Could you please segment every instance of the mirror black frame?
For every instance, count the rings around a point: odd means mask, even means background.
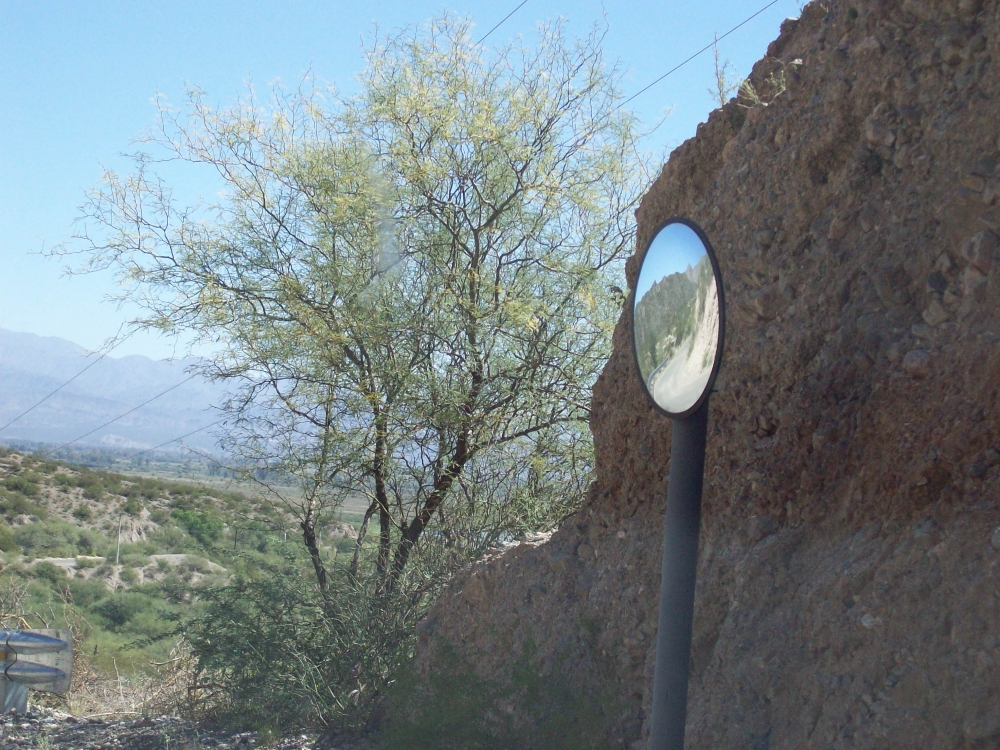
[[[673,419],[684,419],[698,410],[712,391],[721,366],[725,339],[726,317],[726,310],[723,280],[720,266],[713,247],[705,233],[697,223],[690,219],[680,216],[674,216],[660,223],[652,233],[642,252],[636,277],[636,282],[630,293],[633,363],[647,398],[656,411]],[[635,320],[635,293],[648,252],[659,233],[668,226],[679,223],[686,226],[695,232],[705,249],[712,266],[718,293],[719,313],[719,338],[712,370],[703,392],[694,404],[687,410],[675,413],[666,410],[657,403],[641,375],[636,347]]]

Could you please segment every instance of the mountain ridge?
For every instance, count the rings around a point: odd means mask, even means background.
[[[52,443],[68,442],[173,387],[170,391],[133,413],[82,439],[81,444],[151,447],[209,424],[219,418],[216,408],[225,398],[225,387],[190,372],[199,359],[154,360],[142,355],[107,356],[80,374],[98,354],[68,340],[0,328],[0,425],[6,424],[61,386],[57,393],[0,432],[0,441],[16,439]],[[214,450],[217,443],[209,431],[190,436],[187,442],[196,448]]]

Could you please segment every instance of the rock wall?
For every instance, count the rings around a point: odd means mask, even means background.
[[[761,101],[747,108],[733,101],[711,114],[696,136],[675,150],[638,210],[640,248],[658,223],[673,214],[695,218],[711,238],[723,269],[729,317],[724,366],[712,400],[689,703],[689,748],[992,748],[1000,746],[1000,243],[998,168],[1000,105],[1000,1],[990,0],[813,0],[798,21],[787,21],[750,78]],[[632,363],[629,304],[614,334],[614,353],[594,390],[592,423],[599,473],[583,509],[548,539],[528,542],[479,563],[459,577],[421,628],[417,664],[426,676],[439,668],[440,644],[447,644],[483,675],[500,675],[520,642],[535,644],[530,656],[542,676],[566,678],[584,692],[612,686],[622,701],[603,717],[601,747],[644,748],[652,681],[663,511],[670,452],[670,424],[649,408]],[[635,258],[626,267],[634,289]]]

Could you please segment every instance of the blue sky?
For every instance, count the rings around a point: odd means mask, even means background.
[[[315,76],[349,94],[362,67],[361,41],[370,37],[375,24],[385,31],[423,22],[445,10],[472,17],[483,34],[518,5],[519,0],[499,2],[358,2],[175,0],[168,2],[61,2],[0,0],[0,173],[0,327],[66,338],[89,348],[98,348],[134,310],[120,309],[102,300],[115,290],[110,274],[65,278],[60,263],[34,253],[69,238],[86,190],[97,185],[105,168],[124,170],[131,139],[153,126],[157,93],[179,105],[187,83],[206,90],[210,101],[226,105],[245,93],[249,81],[262,93],[276,79],[295,85],[310,68]],[[696,3],[675,0],[644,3],[609,0],[530,0],[490,36],[490,43],[502,43],[519,34],[529,39],[539,21],[565,16],[572,34],[584,35],[603,13],[609,27],[604,50],[625,67],[624,87],[629,96],[765,5],[769,0],[706,0]],[[713,79],[713,58],[709,51],[629,103],[645,123],[656,122],[669,110],[667,120],[646,142],[649,150],[664,154],[688,137],[714,106],[707,90]],[[785,17],[799,15],[799,0],[781,0],[720,44],[720,52],[742,76],[763,53]],[[144,354],[157,358],[172,356],[172,343],[149,333],[131,337],[114,354]],[[195,178],[177,175],[179,188],[192,195],[202,188]]]
[[[681,223],[673,223],[660,230],[654,238],[646,255],[637,284],[635,299],[637,304],[653,284],[672,274],[685,271],[689,266],[694,267],[705,254],[704,246],[696,233],[686,225]]]

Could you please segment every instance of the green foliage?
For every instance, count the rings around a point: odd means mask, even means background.
[[[16,528],[13,533],[14,540],[23,550],[26,555],[60,557],[76,557],[80,532],[72,525],[63,521],[56,519],[47,522],[28,524]]]
[[[41,561],[33,566],[32,571],[36,579],[47,581],[49,584],[58,589],[65,587],[68,577],[66,570],[48,561]]]
[[[94,579],[86,579],[74,577],[68,581],[67,586],[69,590],[73,604],[88,609],[110,595],[108,588],[102,581]]]
[[[18,543],[25,544],[26,561],[45,556],[76,557],[76,576],[47,560],[35,563],[11,562],[0,574],[0,593],[12,586],[21,593],[17,610],[25,612],[33,626],[85,623],[81,646],[98,670],[119,670],[123,676],[169,657],[181,618],[199,610],[199,588],[204,585],[224,586],[226,573],[212,572],[201,557],[184,562],[177,571],[166,559],[153,566],[150,556],[161,551],[164,538],[175,544],[171,552],[208,554],[226,566],[229,562],[220,550],[207,550],[173,517],[169,502],[193,514],[196,524],[208,516],[207,535],[217,527],[212,517],[226,522],[236,512],[244,525],[248,513],[258,507],[250,498],[226,492],[223,503],[202,488],[142,478],[132,482],[112,473],[73,468],[71,473],[55,463],[32,463],[26,458],[22,464],[0,461],[7,474],[38,486],[39,492],[31,498],[0,485],[0,506],[9,516],[22,516],[15,528],[0,522],[0,549],[12,554],[19,551]],[[101,511],[96,505],[67,496],[65,491],[81,486],[92,495],[113,494],[126,496],[123,506],[133,499],[132,509],[149,501],[169,526],[151,540],[121,544],[121,583],[129,589],[112,594],[106,582],[115,575],[113,566],[80,555],[109,554],[114,561],[117,518],[102,518],[103,530],[80,528],[60,520],[24,521],[23,515],[45,518],[46,485],[62,490],[52,494],[52,508],[68,511],[75,509],[74,520],[92,523]],[[163,584],[152,582],[140,583],[140,570],[166,578]],[[185,581],[180,572],[192,579]]]
[[[131,552],[120,556],[120,564],[129,567],[136,568],[145,566],[151,562],[149,556],[140,552]]]
[[[352,584],[347,576],[334,576],[327,598],[321,596],[290,557],[283,563],[245,571],[225,585],[201,591],[203,613],[186,626],[186,635],[205,678],[225,686],[225,695],[217,709],[221,718],[245,725],[250,716],[277,722],[282,729],[318,721],[356,728],[362,725],[373,702],[398,667],[411,655],[418,612],[404,597],[389,594],[373,598],[365,588]]]
[[[204,546],[209,546],[221,538],[224,527],[224,523],[221,518],[209,511],[198,511],[179,508],[173,511],[173,515],[189,534]]]
[[[149,541],[157,545],[162,550],[173,553],[182,553],[187,551],[192,545],[192,539],[183,529],[176,526],[164,526],[159,529],[149,537]]]
[[[508,534],[507,508],[529,480],[518,461],[546,431],[550,445],[569,445],[586,425],[590,389],[610,350],[610,333],[621,309],[608,292],[633,244],[632,212],[649,174],[635,148],[634,119],[620,105],[616,71],[603,68],[599,30],[584,40],[567,40],[559,23],[542,29],[536,49],[510,47],[486,52],[472,44],[470,23],[446,16],[411,35],[377,39],[369,49],[359,95],[329,111],[318,97],[275,95],[275,111],[265,114],[255,105],[215,111],[192,89],[186,122],[164,111],[163,132],[149,144],[191,164],[210,164],[229,181],[230,197],[218,221],[190,224],[194,215],[164,199],[165,184],[152,174],[156,159],[139,158],[134,176],[108,175],[89,212],[110,239],[89,249],[92,263],[115,267],[130,296],[151,306],[149,320],[162,329],[189,328],[208,339],[226,341],[226,363],[216,363],[254,410],[241,412],[231,445],[264,483],[278,473],[298,480],[302,499],[279,499],[299,522],[316,523],[347,497],[369,497],[391,486],[395,501],[379,504],[380,526],[407,531],[379,536],[381,574],[398,577],[427,527],[464,512],[461,484],[474,468],[491,505],[460,529],[440,530],[474,548],[483,536]],[[579,473],[543,470],[535,476],[574,487],[586,482],[590,461],[571,462]],[[182,514],[181,524],[203,544],[219,540],[219,530]],[[281,392],[267,391],[257,372],[280,373]],[[170,498],[177,510],[196,510],[180,487]],[[559,519],[537,509],[532,515],[545,527]],[[558,461],[552,449],[536,453]]]
[[[46,509],[28,499],[28,497],[22,494],[13,494],[5,497],[0,503],[0,508],[6,517],[12,519],[22,515],[34,516],[42,520],[46,520],[48,516]]]
[[[36,497],[39,493],[39,487],[37,483],[25,476],[15,475],[4,479],[2,483],[4,488],[12,492],[19,493],[26,497]]]
[[[81,521],[90,521],[93,517],[93,512],[88,504],[81,504],[72,510],[72,516]]]
[[[137,583],[139,579],[139,573],[134,567],[126,566],[120,572],[119,577],[122,582],[129,585]]]
[[[19,549],[16,541],[15,541],[12,529],[6,524],[0,522],[0,551],[9,552],[17,551]]]
[[[713,270],[708,256],[704,255],[696,267],[687,272],[679,271],[663,278],[652,285],[635,306],[634,326],[636,342],[636,349],[640,370],[646,378],[663,362],[672,357],[677,348],[694,335],[700,311],[704,310],[705,300],[709,288],[714,282]]]
[[[144,508],[143,504],[139,498],[133,496],[127,498],[127,499],[123,506],[123,511],[130,516],[134,517],[138,517]]]
[[[89,470],[81,467],[77,476],[73,478],[75,486],[79,487],[83,490],[83,494],[86,499],[97,500],[103,498],[110,488],[117,488],[118,482],[116,478],[112,478],[108,473]]]
[[[107,543],[104,537],[95,531],[89,530],[81,530],[77,537],[77,546],[78,554],[92,556]]]
[[[158,507],[150,510],[150,517],[153,522],[161,526],[168,524],[170,522],[172,515],[170,510],[160,507]]]
[[[109,597],[101,601],[92,608],[94,612],[102,617],[114,628],[119,630],[128,624],[130,620],[143,611],[151,608],[155,605],[150,598],[140,593],[129,591],[116,592]]]
[[[245,570],[232,583],[199,591],[202,616],[187,630],[201,669],[226,688],[224,713],[276,717],[291,724],[312,719],[358,725],[413,644],[412,624],[451,572],[493,544],[526,530],[550,528],[581,502],[594,465],[587,429],[590,390],[609,353],[620,305],[610,293],[634,241],[633,211],[649,175],[635,148],[634,117],[621,106],[618,71],[604,68],[598,28],[584,40],[567,40],[560,23],[543,27],[535,49],[516,44],[490,51],[475,45],[470,23],[447,16],[411,33],[374,40],[356,97],[327,106],[319,95],[275,93],[273,111],[245,101],[228,110],[214,109],[192,88],[186,116],[163,110],[162,132],[146,144],[183,164],[212,167],[227,180],[227,196],[217,212],[175,205],[155,171],[159,159],[143,154],[127,178],[110,172],[86,212],[102,241],[86,249],[90,266],[115,269],[127,297],[149,307],[143,324],[224,344],[220,358],[204,367],[231,380],[233,418],[229,446],[261,484],[292,477],[296,492],[268,494],[284,517],[268,519],[269,527],[302,528],[306,549],[276,563],[274,535],[258,528],[232,543],[243,555]],[[187,486],[167,487],[173,518],[154,538],[165,547],[183,549],[193,537],[211,555],[221,555],[225,526],[221,511]],[[375,499],[371,541],[345,571],[316,535],[348,498]],[[193,596],[172,579],[161,590],[179,603]],[[151,498],[152,489],[137,479],[123,494]]]

